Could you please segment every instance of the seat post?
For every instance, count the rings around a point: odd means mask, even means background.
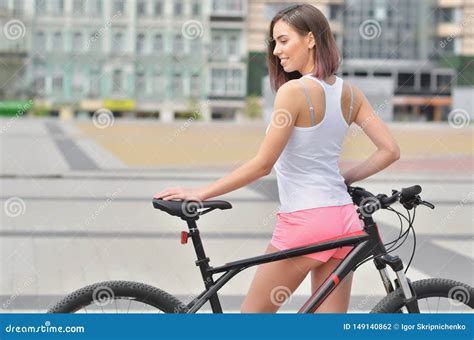
[[[199,230],[198,230],[196,222],[197,219],[186,219],[189,231],[198,260],[195,262],[197,266],[199,266],[204,283],[206,289],[210,289],[215,283],[213,279],[212,274],[208,272],[209,267],[209,263],[210,259],[206,256],[201,239]],[[222,309],[217,293],[210,297],[210,301],[211,307],[214,313],[222,313]]]
[[[207,260],[206,265],[209,261],[209,260],[206,256],[202,243],[199,230],[198,229],[196,222],[196,220],[192,219],[194,220],[186,219],[187,222],[190,236],[191,236],[197,257],[198,261],[203,261],[203,264],[207,258]],[[199,264],[197,263],[197,265],[201,265]]]

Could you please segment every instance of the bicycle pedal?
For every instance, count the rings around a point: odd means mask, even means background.
[[[186,244],[188,243],[188,239],[189,235],[188,232],[184,231],[182,231],[181,234],[181,244]]]

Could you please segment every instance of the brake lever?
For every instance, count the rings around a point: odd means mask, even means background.
[[[420,204],[424,205],[432,209],[436,208],[435,207],[432,203],[425,201],[421,201]]]

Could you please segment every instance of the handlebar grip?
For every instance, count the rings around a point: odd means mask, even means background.
[[[412,186],[407,188],[402,188],[401,192],[401,196],[404,198],[408,199],[413,197],[419,194],[422,190],[421,186],[417,185]]]

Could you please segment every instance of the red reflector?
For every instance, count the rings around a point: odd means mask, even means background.
[[[188,238],[188,233],[186,231],[182,231],[181,234],[181,244],[187,244]]]

